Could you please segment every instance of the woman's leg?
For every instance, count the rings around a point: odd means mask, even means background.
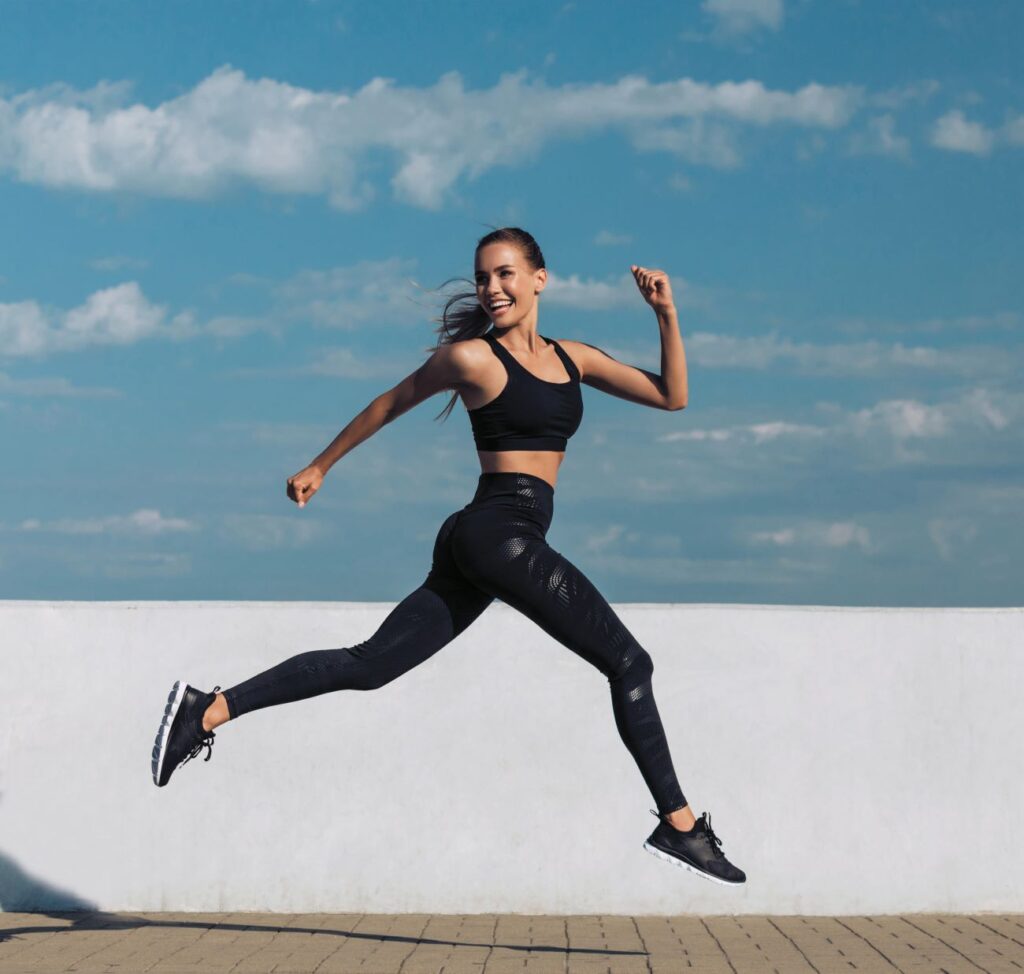
[[[351,647],[303,652],[223,692],[226,720],[259,709],[342,689],[368,690],[381,687],[428,659],[466,629],[493,600],[493,596],[478,589],[458,572],[449,549],[451,536],[460,512],[453,513],[442,525],[435,542],[432,567],[424,583],[400,602],[370,638]],[[220,703],[219,696],[207,712],[213,716]],[[222,721],[212,720],[205,723],[215,726]]]
[[[540,532],[522,520],[505,520],[503,525],[496,514],[485,529],[471,532],[468,526],[455,536],[453,550],[458,567],[469,581],[520,611],[557,640],[593,665],[608,678],[615,720],[620,737],[632,755],[662,815],[685,808],[687,803],[676,777],[668,745],[652,689],[653,662],[593,584],[570,561],[548,545]],[[692,815],[687,811],[678,827],[687,827]]]

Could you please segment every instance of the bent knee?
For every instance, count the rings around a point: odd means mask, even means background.
[[[612,674],[612,679],[622,679],[628,677],[631,682],[639,682],[645,679],[649,679],[653,673],[653,659],[645,649],[634,641],[627,648],[621,657]]]

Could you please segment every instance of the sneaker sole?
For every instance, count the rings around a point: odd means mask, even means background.
[[[712,875],[699,869],[683,860],[669,854],[660,849],[646,840],[642,847],[662,860],[683,867],[689,871],[705,879],[722,885],[733,886],[739,886],[745,884],[742,882],[732,882]]]
[[[187,682],[179,680],[175,682],[168,697],[164,712],[156,736],[152,752],[152,774],[154,783],[159,787],[159,783],[166,751],[166,745],[170,730],[176,717],[187,686]]]

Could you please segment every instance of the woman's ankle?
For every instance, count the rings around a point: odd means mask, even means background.
[[[696,823],[696,819],[691,810],[689,804],[664,815],[665,820],[676,829],[682,831],[690,831]]]
[[[207,708],[203,715],[202,724],[204,731],[211,731],[231,719],[227,704],[223,694],[218,692],[213,702]]]

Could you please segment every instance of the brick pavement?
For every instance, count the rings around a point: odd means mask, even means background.
[[[1024,974],[1024,915],[911,914],[899,916],[804,917],[800,916],[609,916],[277,914],[84,913],[0,914],[0,972],[110,974],[229,972],[233,974],[355,974],[674,974],[692,969],[707,974],[789,974],[845,972],[924,974]]]

